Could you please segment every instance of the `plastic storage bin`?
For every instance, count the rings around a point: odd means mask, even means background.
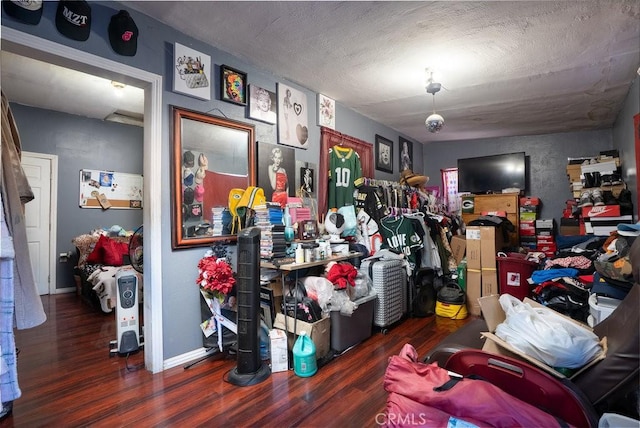
[[[526,255],[518,253],[509,253],[504,256],[500,256],[496,257],[499,282],[499,294],[507,293],[521,300],[530,296],[531,287],[527,280],[531,277],[532,273],[538,268],[538,263],[526,260]]]
[[[590,314],[593,319],[589,319],[589,325],[593,327],[594,326],[601,322],[609,316],[621,302],[621,300],[603,296],[599,296],[595,294],[591,294],[588,300],[590,308]]]
[[[636,428],[640,425],[640,421],[636,420],[632,418],[617,414],[611,413],[604,413],[601,417],[598,424],[598,428]]]
[[[331,311],[330,315],[331,319],[331,348],[337,352],[341,352],[361,342],[371,336],[372,332],[373,322],[374,303],[377,297],[376,294],[371,294],[354,301],[358,306],[354,311],[351,316],[343,315],[338,311]]]

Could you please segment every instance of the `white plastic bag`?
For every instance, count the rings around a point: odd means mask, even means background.
[[[586,328],[566,319],[551,309],[547,308],[535,308],[508,294],[502,294],[499,299],[501,305],[506,315],[506,320],[497,326],[495,334],[520,351],[543,362],[552,367],[573,368],[582,367],[594,358],[602,351],[598,336]]]

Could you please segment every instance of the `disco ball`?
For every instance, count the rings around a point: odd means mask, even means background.
[[[432,133],[436,133],[438,132],[443,128],[444,124],[444,119],[441,115],[434,113],[427,118],[425,122],[425,125],[428,131]]]

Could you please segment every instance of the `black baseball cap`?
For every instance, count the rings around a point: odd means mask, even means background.
[[[109,39],[113,50],[117,53],[124,56],[135,56],[137,49],[138,28],[128,12],[124,10],[120,10],[119,12],[111,17],[108,29]]]
[[[83,0],[60,0],[58,6],[55,20],[56,26],[59,32],[69,38],[80,41],[85,41],[89,38],[91,26],[91,9],[87,1]]]
[[[23,22],[28,24],[37,25],[40,21],[43,9],[43,4],[42,0],[2,0],[3,8],[6,14]]]

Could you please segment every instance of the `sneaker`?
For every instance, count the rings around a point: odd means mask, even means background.
[[[590,188],[594,187],[594,178],[592,173],[584,173],[583,176],[584,176],[583,185],[584,188]]]
[[[579,203],[578,202],[578,207],[583,208],[581,207],[593,206],[594,203],[591,195],[591,191],[584,191],[581,196]]]
[[[601,185],[604,186],[611,186],[613,185],[613,181],[612,176],[611,174],[606,174],[601,176]]]
[[[596,171],[597,172],[593,172],[593,186],[591,187],[600,187],[601,185],[601,173]]]
[[[591,192],[592,201],[594,206],[603,206],[605,205],[604,200],[602,193],[599,189],[593,189]]]
[[[619,174],[615,173],[611,175],[611,185],[617,185],[622,184],[622,180]]]

